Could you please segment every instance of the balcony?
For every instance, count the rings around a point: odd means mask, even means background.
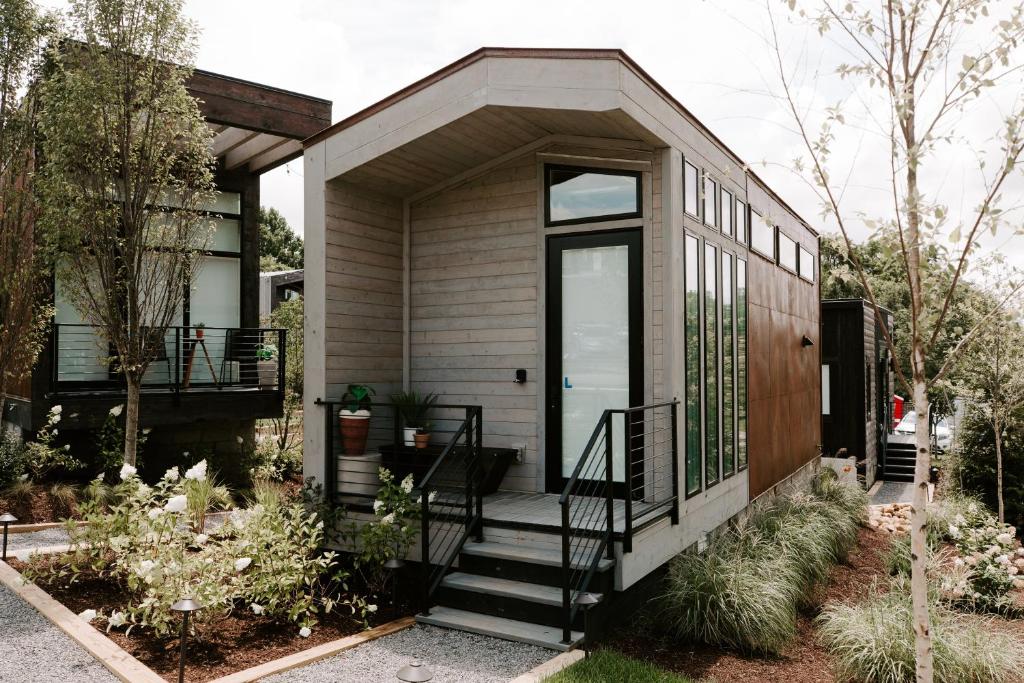
[[[286,333],[285,329],[249,328],[171,327],[155,345],[155,352],[143,380],[143,393],[168,395],[178,397],[184,394],[265,393],[283,394],[286,353]],[[118,373],[116,353],[103,335],[101,328],[82,324],[57,324],[53,327],[51,392],[56,395],[95,394],[122,394],[126,391],[123,377]]]

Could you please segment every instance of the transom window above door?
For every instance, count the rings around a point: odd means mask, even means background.
[[[555,226],[642,217],[641,183],[641,174],[637,171],[552,165],[545,165],[545,225]]]

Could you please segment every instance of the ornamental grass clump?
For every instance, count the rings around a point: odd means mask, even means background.
[[[169,469],[155,486],[144,485],[131,465],[122,466],[119,483],[111,487],[106,503],[90,499],[79,505],[85,526],[67,525],[72,541],[71,551],[59,561],[38,561],[25,571],[25,579],[73,582],[88,574],[106,578],[125,587],[125,605],[109,613],[97,611],[90,617],[107,623],[108,628],[149,629],[159,637],[172,634],[180,619],[169,607],[186,595],[205,605],[194,617],[200,628],[241,609],[297,625],[301,636],[316,624],[318,615],[342,602],[365,619],[369,606],[358,597],[334,598],[329,580],[339,576],[333,553],[321,553],[324,522],[301,502],[264,494],[261,502],[231,513],[228,521],[214,530],[203,527],[204,516],[220,497],[202,462],[182,476],[177,468]]]
[[[778,654],[796,634],[797,607],[812,602],[815,588],[828,577],[830,566],[842,560],[856,543],[858,525],[866,518],[865,495],[837,481],[829,469],[817,475],[808,490],[779,497],[764,504],[747,521],[713,538],[704,553],[686,553],[675,558],[670,566],[661,616],[670,632],[677,637],[754,652]]]
[[[915,656],[912,607],[908,587],[896,585],[888,592],[874,595],[856,605],[834,604],[827,606],[818,618],[819,636],[835,662],[837,680],[870,683],[901,683],[915,680]],[[986,627],[988,620],[956,613],[933,600],[930,610],[935,670],[935,680],[982,683],[1012,680],[1024,664],[1024,642]]]

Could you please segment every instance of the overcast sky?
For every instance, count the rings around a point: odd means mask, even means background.
[[[805,183],[790,170],[800,148],[786,113],[766,92],[778,90],[764,0],[693,0],[613,2],[602,0],[518,0],[509,4],[479,0],[186,0],[186,11],[202,31],[196,67],[332,100],[335,122],[482,46],[622,48],[734,150],[812,225],[822,230],[818,201]],[[769,0],[782,21],[782,37],[790,64],[803,59],[800,98],[819,107],[835,103],[840,94],[825,91],[815,70],[829,71],[844,58],[841,47],[807,40],[807,27],[785,26],[788,14],[780,0]],[[877,199],[891,205],[877,164],[888,165],[884,146],[867,134],[836,149],[837,157],[854,159],[871,172],[851,176],[848,198],[858,207],[878,215]],[[280,210],[295,230],[302,232],[302,168],[300,159],[263,176],[262,203]],[[950,157],[955,162],[933,177],[933,187],[949,196],[950,205],[973,204],[977,199],[969,174],[958,165],[973,165],[972,150],[965,147]],[[45,0],[45,5],[60,6],[62,0]],[[991,121],[977,122],[983,130]]]

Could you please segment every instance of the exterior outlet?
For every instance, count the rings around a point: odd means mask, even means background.
[[[525,444],[517,444],[512,447],[515,449],[514,462],[517,464],[524,464],[524,454]]]

